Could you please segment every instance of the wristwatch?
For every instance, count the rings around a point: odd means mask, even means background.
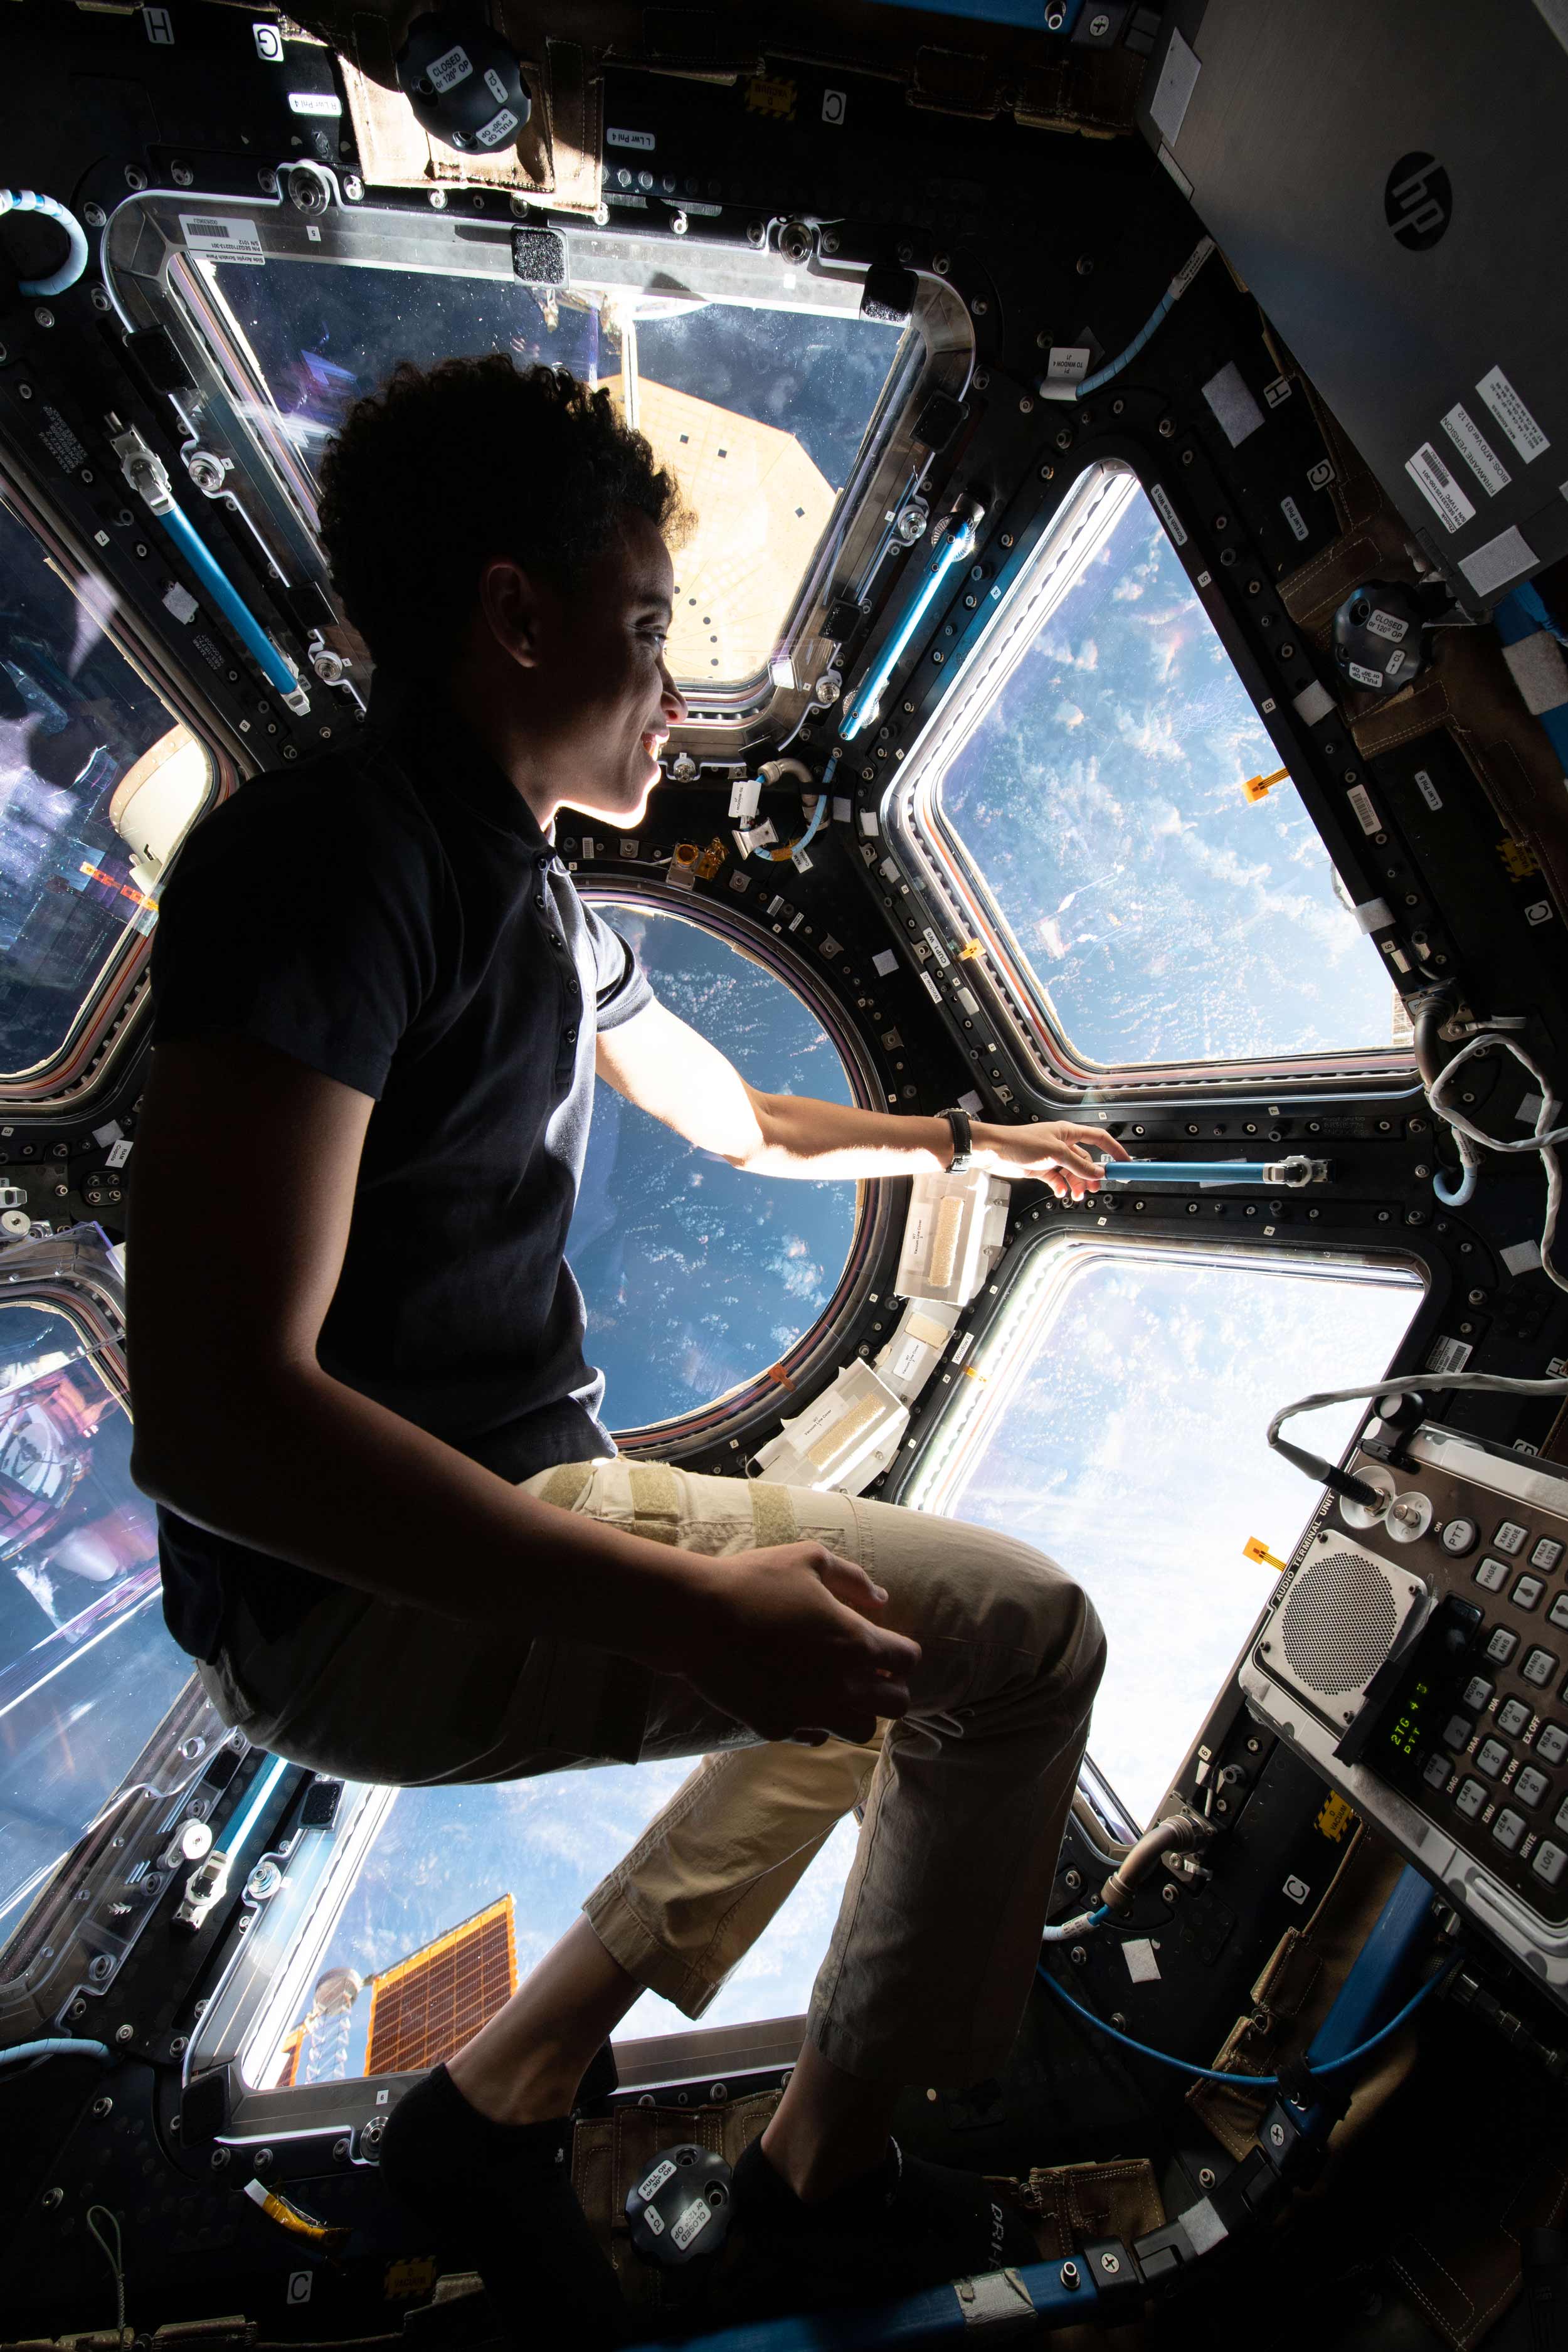
[[[970,1116],[962,1108],[954,1107],[944,1109],[938,1115],[948,1120],[953,1138],[953,1155],[947,1172],[961,1172],[970,1168],[973,1160]]]

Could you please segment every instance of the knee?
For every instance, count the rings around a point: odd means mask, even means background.
[[[1077,1580],[1050,1558],[1018,1538],[994,1533],[988,1537],[984,1566],[987,1586],[987,1638],[1007,1642],[1037,1658],[1037,1679],[1050,1685],[1058,1699],[1071,1694],[1081,1706],[1092,1699],[1104,1672],[1107,1646],[1102,1622],[1089,1594]]]

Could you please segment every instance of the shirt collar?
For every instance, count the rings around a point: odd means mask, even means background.
[[[425,774],[486,820],[514,835],[542,860],[552,857],[554,845],[524,800],[445,695],[427,685],[405,681],[377,672],[373,681],[367,717]]]

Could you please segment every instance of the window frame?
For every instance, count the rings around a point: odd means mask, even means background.
[[[1424,1362],[1444,1297],[1431,1265],[1415,1249],[1280,1240],[1266,1243],[1148,1231],[1089,1231],[1080,1224],[1052,1223],[1020,1235],[999,1268],[995,1297],[976,1326],[974,1345],[964,1362],[973,1378],[952,1383],[919,1433],[918,1452],[880,1499],[943,1515],[952,1512],[963,1455],[998,1426],[1031,1365],[1049,1344],[1050,1328],[1074,1283],[1096,1265],[1120,1259],[1237,1270],[1249,1267],[1303,1279],[1343,1280],[1348,1268],[1363,1268],[1379,1286],[1411,1286],[1415,1294],[1412,1314],[1395,1356]],[[1130,1822],[1133,1817],[1090,1752],[1085,1765]],[[1236,1661],[1244,1658],[1268,1604],[1266,1593]],[[1311,1525],[1313,1488],[1303,1480],[1303,1531]],[[1223,1701],[1235,1675],[1235,1664],[1209,1703],[1209,1713]],[[1172,1782],[1192,1744],[1172,1757]],[[1374,1408],[1370,1396],[1359,1415],[1358,1431]],[[1348,1459],[1356,1441],[1353,1433],[1340,1459]]]
[[[196,385],[180,403],[195,443],[234,461],[264,558],[330,593],[310,482],[284,440],[266,422],[259,371],[217,286],[192,264],[180,222],[202,205],[194,194],[154,191],[125,199],[113,213],[103,238],[104,281],[126,329],[165,328]],[[883,515],[921,484],[933,454],[914,437],[916,419],[933,393],[963,398],[973,364],[973,332],[966,306],[943,278],[919,273],[915,303],[900,355],[887,379],[829,526],[795,592],[774,660],[749,680],[710,695],[697,688],[677,742],[716,752],[742,729],[793,727],[813,702],[810,688],[826,643],[821,632],[829,607],[863,577],[887,534]],[[455,215],[405,205],[334,203],[310,223],[282,195],[216,197],[207,207],[250,222],[268,259],[469,277],[513,284],[511,219]],[[607,256],[623,259],[631,283],[747,305],[858,317],[866,268],[817,257],[796,268],[776,254],[693,232],[679,240],[562,214],[548,218],[566,246],[569,271],[587,284],[605,275]],[[336,632],[336,649],[353,658],[358,640]]]
[[[237,786],[240,772],[188,682],[173,668],[164,650],[56,520],[7,453],[0,449],[0,501],[18,526],[36,542],[41,562],[53,572],[107,641],[169,713],[171,724],[183,725],[201,750],[207,766],[207,791],[191,827]],[[147,997],[152,931],[128,923],[110,947],[55,1052],[24,1069],[0,1072],[0,1111],[32,1118],[82,1112],[93,1097],[117,1084],[140,1024],[133,1019]]]
[[[994,898],[975,858],[941,808],[942,778],[990,710],[1040,629],[1120,514],[1097,512],[1100,485],[1128,477],[1148,499],[1258,719],[1288,764],[1298,755],[1280,737],[1284,714],[1262,709],[1266,685],[1224,602],[1201,596],[1185,546],[1178,545],[1160,510],[1154,483],[1131,445],[1100,443],[1084,453],[1016,577],[1006,587],[882,798],[879,818],[889,853],[906,885],[918,892],[955,946],[978,939],[982,951],[964,965],[964,983],[980,996],[992,1021],[1008,1035],[1043,1104],[1117,1098],[1141,1102],[1211,1097],[1223,1088],[1241,1096],[1285,1091],[1306,1099],[1323,1092],[1403,1096],[1420,1089],[1413,1052],[1395,1047],[1102,1065],[1074,1047],[1058,1024],[1031,961]],[[1309,787],[1301,803],[1322,839],[1322,828]]]
[[[903,1180],[892,1179],[857,1181],[855,1224],[845,1265],[822,1313],[776,1362],[697,1410],[656,1423],[613,1431],[617,1446],[626,1454],[683,1460],[721,1444],[740,1454],[759,1417],[776,1412],[780,1391],[809,1391],[832,1375],[841,1361],[851,1324],[901,1230]],[[789,989],[823,1028],[843,1062],[856,1108],[882,1110],[887,1106],[878,1072],[858,1028],[794,945],[762,930],[754,919],[665,883],[576,871],[574,877],[584,900],[612,908],[629,906],[675,917],[726,944]]]

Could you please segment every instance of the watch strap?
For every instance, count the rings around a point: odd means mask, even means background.
[[[952,1134],[953,1154],[948,1172],[961,1172],[970,1168],[973,1160],[973,1140],[969,1114],[960,1108],[952,1107],[944,1109],[940,1115],[947,1120]]]

